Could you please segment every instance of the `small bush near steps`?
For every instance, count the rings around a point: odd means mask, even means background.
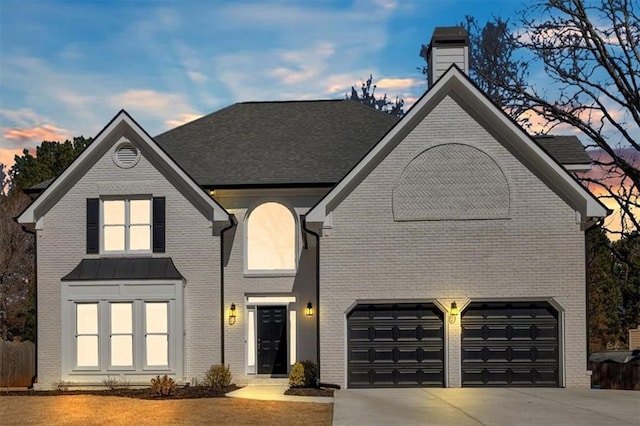
[[[289,386],[292,388],[317,388],[318,381],[317,374],[317,366],[311,361],[306,360],[304,361],[299,361],[294,364],[289,375]]]
[[[334,389],[326,388],[321,386],[318,381],[318,376],[317,367],[315,363],[306,359],[305,361],[299,361],[294,364],[289,375],[289,389],[285,390],[285,395],[319,397],[333,397]]]
[[[227,387],[231,384],[232,376],[230,369],[228,365],[220,364],[213,364],[205,374],[205,378],[204,379],[205,385],[214,389],[223,389]]]

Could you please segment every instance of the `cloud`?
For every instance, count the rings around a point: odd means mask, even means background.
[[[32,148],[44,140],[51,141],[63,141],[71,137],[71,132],[67,129],[57,125],[53,124],[51,120],[36,113],[30,109],[25,109],[14,110],[4,109],[0,110],[0,118],[5,125],[0,126],[0,149],[13,153],[20,152],[24,148]],[[5,163],[10,166],[13,162],[13,154],[5,154],[5,161],[10,157],[11,163]]]
[[[194,114],[182,114],[176,119],[171,119],[166,121],[167,126],[170,128],[174,128],[195,120],[201,117],[202,117],[202,115]]]
[[[391,11],[395,10],[398,6],[398,1],[394,0],[370,0],[372,4],[386,11]]]
[[[58,141],[67,139],[69,134],[68,130],[52,125],[45,125],[28,129],[12,128],[3,129],[3,137],[10,140],[16,140],[20,142],[37,140],[38,141]]]
[[[420,85],[424,85],[424,79],[419,80],[415,78],[383,78],[375,82],[377,88],[382,89],[396,89],[394,90],[402,89],[406,89]]]
[[[187,71],[187,75],[192,82],[200,84],[206,82],[207,78],[208,77],[204,74],[198,71]]]

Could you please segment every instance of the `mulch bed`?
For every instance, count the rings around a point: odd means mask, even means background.
[[[100,390],[66,390],[36,391],[32,390],[22,391],[3,391],[0,387],[0,396],[49,396],[72,395],[88,395],[125,397],[139,399],[159,400],[170,399],[218,398],[225,397],[227,393],[241,388],[233,384],[225,388],[221,389],[214,389],[202,386],[179,387],[169,396],[159,396],[152,394],[149,388],[138,389],[134,388],[126,389],[127,388]]]
[[[285,391],[285,395],[301,396],[322,397],[333,397],[334,393],[334,389],[330,388],[290,388]]]
[[[50,396],[73,395],[86,395],[109,396],[125,397],[137,399],[159,400],[172,399],[217,398],[225,397],[227,393],[239,389],[240,387],[234,384],[222,389],[214,389],[202,386],[177,387],[172,395],[168,396],[160,396],[152,394],[149,388],[123,388],[99,390],[61,390],[39,391],[32,390],[20,391],[3,391],[0,387],[0,396]],[[334,393],[334,388],[290,388],[285,391],[285,395],[316,397],[333,397]]]

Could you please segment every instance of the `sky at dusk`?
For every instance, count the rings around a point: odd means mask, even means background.
[[[483,23],[495,16],[510,18],[524,5],[520,0],[399,0],[310,1],[276,0],[263,1],[145,0],[114,1],[104,0],[0,0],[0,162],[10,165],[23,148],[32,148],[43,140],[63,140],[81,135],[94,136],[123,107],[152,135],[240,101],[319,99],[343,98],[352,85],[358,85],[372,73],[378,85],[377,93],[403,97],[409,107],[426,89],[425,79],[418,69],[424,64],[419,55],[421,44],[427,44],[435,27],[457,25],[468,13]]]

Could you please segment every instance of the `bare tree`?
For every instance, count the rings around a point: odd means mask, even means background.
[[[34,249],[33,236],[23,231],[20,225],[13,220],[30,202],[30,197],[19,191],[15,192],[9,196],[0,196],[0,339],[9,340],[16,336],[33,339],[33,330],[26,330],[29,324],[33,325],[33,318],[29,319],[29,315],[34,315],[33,308],[33,285],[35,277],[34,264]]]
[[[545,134],[565,124],[577,129],[591,141],[590,147],[599,149],[604,154],[595,160],[595,165],[605,176],[585,176],[582,180],[604,199],[613,200],[620,211],[620,229],[607,229],[611,232],[629,233],[640,229],[640,172],[638,166],[640,160],[640,36],[639,3],[634,0],[541,0],[522,14],[522,29],[515,44],[533,56],[531,64],[542,63],[547,77],[543,82],[528,83],[526,87],[505,87],[517,98],[523,99],[528,109],[543,119]]]

